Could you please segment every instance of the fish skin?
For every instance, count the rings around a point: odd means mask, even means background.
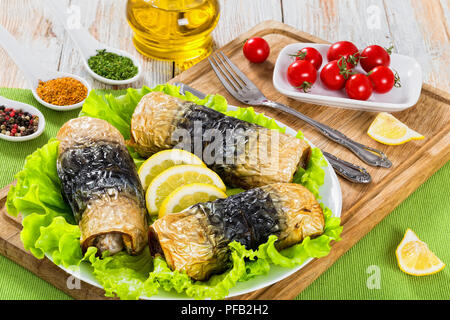
[[[236,118],[227,116],[210,108],[179,99],[160,92],[151,92],[143,97],[136,108],[131,121],[131,134],[132,138],[129,143],[142,157],[147,158],[156,152],[180,146],[179,140],[174,137],[182,130],[189,133],[189,143],[184,144],[182,148],[195,153],[213,170],[217,172],[228,186],[249,189],[275,183],[286,183],[291,182],[295,173],[299,167],[305,168],[309,160],[311,149],[310,145],[305,141],[275,130],[271,130]],[[208,130],[215,130],[221,133],[223,138],[223,147],[219,149],[213,163],[204,157],[204,153],[210,142],[206,137]],[[195,143],[199,135],[202,139],[199,154]],[[233,161],[226,161],[228,155],[233,155]],[[225,142],[228,133],[228,141],[233,141],[229,146]],[[234,141],[244,141],[242,145],[234,144]],[[202,126],[195,127],[200,121]]]
[[[207,280],[212,274],[224,271],[228,266],[230,250],[228,244],[233,241],[237,241],[248,248],[255,249],[261,244],[265,243],[270,235],[277,235],[278,239],[275,245],[280,250],[300,242],[307,237],[316,237],[324,232],[324,218],[322,209],[312,193],[301,185],[289,183],[278,183],[258,188],[252,189],[230,197],[209,202],[197,204],[178,213],[170,213],[157,220],[150,226],[149,239],[151,254],[164,256],[171,269],[185,272],[192,278],[196,280]]]
[[[90,246],[97,245],[99,252],[110,249],[114,252],[123,247],[131,254],[137,254],[143,250],[147,243],[147,237],[148,227],[144,193],[133,161],[126,147],[124,139],[118,130],[104,120],[87,117],[80,117],[69,121],[58,131],[57,138],[60,142],[57,163],[57,170],[62,186],[63,195],[65,199],[71,206],[74,216],[79,224],[81,233],[81,246],[84,251]],[[114,236],[104,237],[109,234],[121,234],[121,237]],[[99,236],[102,240],[96,241]]]

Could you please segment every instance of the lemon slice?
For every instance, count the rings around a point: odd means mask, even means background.
[[[398,263],[401,270],[409,275],[422,276],[436,273],[443,269],[445,265],[434,253],[430,251],[427,245],[419,239],[415,233],[411,229],[407,229],[403,239],[397,248],[396,253]]]
[[[159,152],[155,154],[149,158],[143,163],[138,172],[139,177],[145,192],[148,187],[151,181],[159,174],[165,170],[176,165],[188,164],[199,165],[204,165],[201,159],[194,154],[180,149],[172,149]]]
[[[204,183],[213,185],[224,192],[226,189],[225,185],[218,175],[213,171],[202,165],[180,165],[178,166],[174,166],[164,171],[154,178],[147,189],[146,196],[146,202],[148,211],[152,214],[157,214],[162,203],[169,194],[177,188],[184,185],[195,183]]]
[[[411,140],[420,140],[425,138],[424,136],[411,129],[400,121],[390,114],[385,112],[383,112],[378,114],[370,126],[367,132],[370,137],[375,140],[381,143],[389,145],[397,145],[405,143]]]
[[[227,196],[222,190],[218,188],[213,185],[202,183],[193,183],[195,184],[190,184],[179,187],[170,193],[165,199],[162,203],[159,212],[159,218],[160,218],[167,214],[175,212],[180,212],[185,209],[195,204],[203,202],[213,201],[219,198],[226,198]]]

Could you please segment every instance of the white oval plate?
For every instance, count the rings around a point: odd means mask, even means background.
[[[310,258],[301,265],[293,268],[284,268],[272,265],[268,275],[259,276],[244,282],[238,282],[236,286],[230,289],[228,297],[236,296],[248,293],[265,287],[273,284],[291,275],[302,268],[314,259]],[[331,165],[328,162],[328,166],[324,168],[325,172],[325,177],[324,184],[320,188],[319,193],[321,197],[320,201],[332,211],[334,217],[340,217],[342,208],[342,195],[340,185],[337,177]],[[59,266],[68,273],[78,278],[83,281],[102,289],[102,287],[95,278],[92,273],[92,268],[90,264],[83,262],[80,267],[80,272],[75,272],[66,268]],[[179,294],[175,292],[167,292],[160,289],[157,295],[150,297],[140,297],[143,299],[193,299],[183,294]],[[286,133],[295,136],[298,132],[278,121],[275,122],[282,127],[286,127]],[[228,106],[230,111],[238,109],[233,106]],[[306,139],[313,148],[314,146],[310,141]],[[52,257],[46,256],[50,259]]]
[[[344,90],[333,91],[328,89],[321,83],[320,76],[320,71],[328,62],[326,57],[328,49],[331,46],[327,44],[305,43],[295,43],[289,45],[282,49],[277,59],[273,75],[273,83],[275,88],[282,94],[294,99],[312,104],[321,105],[366,111],[381,112],[395,112],[404,110],[413,106],[416,104],[420,96],[422,85],[422,71],[419,63],[414,59],[410,57],[398,54],[392,53],[390,68],[398,72],[401,82],[401,88],[394,88],[389,92],[385,94],[373,93],[371,97],[366,101],[355,100],[348,98]],[[317,74],[317,78],[316,82],[307,94],[302,91],[291,86],[288,81],[286,76],[286,72],[289,66],[295,59],[289,55],[291,55],[306,47],[312,47],[318,50],[321,54],[323,58],[323,63]],[[359,64],[354,70],[361,73],[366,74]]]

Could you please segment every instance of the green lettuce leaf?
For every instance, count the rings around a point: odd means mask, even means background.
[[[107,252],[103,254],[102,258],[96,257],[96,248],[90,247],[83,260],[87,261],[92,265],[94,276],[104,289],[106,297],[112,297],[117,296],[122,299],[135,300],[142,296],[146,296],[150,297],[158,292],[159,283],[153,282],[149,277],[149,274],[153,266],[148,247],[139,256],[132,256],[125,253],[121,252],[113,256],[108,256]]]
[[[248,250],[236,241],[229,245],[231,253],[228,270],[222,274],[213,276],[206,282],[194,281],[184,273],[170,270],[165,260],[159,257],[151,258],[148,249],[138,256],[131,256],[123,252],[112,256],[105,254],[100,258],[97,254],[97,249],[92,247],[83,255],[80,246],[80,231],[68,206],[61,195],[61,187],[56,168],[59,141],[51,139],[48,144],[27,157],[23,170],[16,175],[17,184],[10,189],[7,200],[7,212],[15,217],[20,212],[24,217],[21,238],[25,248],[38,258],[43,258],[45,254],[49,255],[55,263],[68,267],[76,267],[83,263],[89,264],[96,279],[104,288],[107,296],[117,296],[123,299],[137,299],[141,296],[151,296],[158,293],[159,289],[181,293],[196,299],[223,299],[238,282],[267,274],[272,264],[290,268],[303,263],[309,258],[318,258],[329,254],[331,241],[339,241],[342,229],[339,218],[332,217],[329,209],[324,207],[325,223],[324,234],[314,239],[307,238],[301,243],[281,251],[276,250],[275,243],[278,237],[272,236],[256,250]],[[239,108],[235,110],[227,110],[227,101],[221,95],[209,95],[204,99],[200,99],[188,93],[184,96],[180,95],[177,87],[169,85],[159,85],[154,88],[128,89],[125,95],[117,97],[111,94],[102,95],[93,90],[85,103],[79,116],[89,116],[103,119],[111,123],[128,139],[130,135],[130,121],[135,107],[143,96],[152,91],[161,91],[176,97],[207,106],[225,114],[275,130],[284,131],[275,121],[255,112],[253,108]],[[320,150],[313,147],[310,161],[306,169],[300,168],[294,176],[294,182],[302,184],[317,196],[324,181],[326,162]],[[144,161],[131,147],[129,151],[138,167]],[[228,189],[228,195],[239,193],[243,189]],[[303,140],[303,135],[300,131],[296,136]]]
[[[27,157],[24,167],[20,172],[15,175],[17,181],[16,185],[9,190],[6,205],[7,212],[11,215],[17,216],[20,211],[24,220],[22,222],[23,226],[20,236],[25,249],[29,251],[38,258],[42,259],[46,253],[55,255],[57,261],[66,266],[76,263],[74,259],[74,250],[76,250],[76,246],[68,247],[67,242],[70,236],[59,233],[54,237],[51,244],[42,239],[41,231],[52,233],[54,230],[54,225],[62,220],[71,223],[75,222],[70,209],[62,197],[60,181],[57,174],[56,163],[59,141],[51,139],[48,143]],[[55,239],[61,237],[61,244],[55,244]],[[56,248],[63,248],[64,253],[60,252],[55,252]],[[78,240],[78,249],[81,255],[81,251]]]
[[[61,216],[57,216],[52,219],[51,223],[47,226],[40,226],[40,234],[35,243],[35,247],[48,254],[52,257],[54,263],[58,265],[62,265],[66,267],[75,266],[79,265],[83,257],[79,239],[81,235],[79,227],[76,225],[70,224]],[[29,215],[26,219],[30,217]]]
[[[15,175],[17,182],[15,186],[11,188],[8,194],[6,206],[8,214],[15,216],[20,212],[24,218],[31,213],[47,214],[52,212],[63,216],[68,220],[72,222],[74,221],[70,211],[69,207],[64,200],[60,191],[61,189],[60,181],[56,169],[56,158],[59,142],[52,138],[48,143],[27,157],[23,169]]]
[[[230,289],[235,286],[238,281],[245,274],[245,250],[243,246],[236,242],[230,244],[231,251],[230,260],[231,267],[225,272],[221,274],[211,276],[209,280],[204,282],[198,281],[194,281],[184,273],[170,270],[165,260],[160,257],[154,258],[154,269],[150,274],[149,280],[158,283],[164,290],[168,291],[173,290],[179,293],[183,292],[188,296],[197,299],[222,299],[226,297]]]
[[[306,169],[299,168],[295,174],[293,180],[294,183],[302,184],[304,186],[314,194],[316,198],[320,199],[319,193],[319,189],[324,183],[325,176],[325,172],[322,168],[327,166],[327,163],[320,149],[316,148],[312,148],[311,153],[310,160],[308,164]]]

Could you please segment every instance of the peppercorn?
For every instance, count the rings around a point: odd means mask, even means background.
[[[30,135],[36,132],[38,128],[39,122],[39,117],[31,114],[27,112],[23,112],[22,110],[16,110],[12,108],[7,108],[4,106],[0,106],[0,132],[5,135],[18,137]]]

